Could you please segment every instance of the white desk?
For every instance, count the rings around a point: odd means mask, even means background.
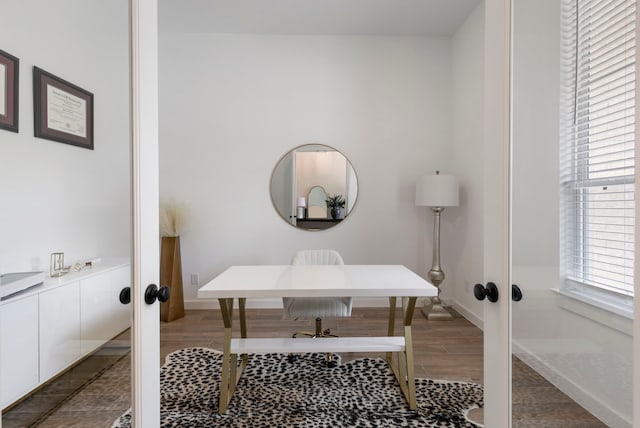
[[[225,333],[219,413],[226,412],[232,395],[246,365],[248,353],[296,352],[386,352],[387,360],[397,379],[411,409],[416,408],[411,329],[411,324],[417,297],[437,296],[437,289],[404,266],[394,265],[280,265],[276,266],[234,266],[228,269],[198,290],[198,298],[218,298],[224,322]],[[309,338],[247,338],[245,310],[246,298],[317,297],[338,297],[343,296],[388,297],[390,304],[387,336],[377,337],[344,337],[315,339]],[[402,312],[404,332],[403,336],[394,336],[394,323],[397,296],[402,298]],[[240,338],[232,338],[232,327],[234,299],[238,299],[239,304]],[[238,366],[238,355],[243,358]]]

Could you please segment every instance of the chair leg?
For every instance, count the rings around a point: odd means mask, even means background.
[[[326,361],[327,367],[332,368],[333,368],[337,367],[338,363],[337,362],[333,357],[333,354],[331,353],[326,353]]]
[[[319,317],[315,319],[315,333],[317,337],[321,337],[323,335],[321,322],[322,322],[321,318]]]
[[[322,330],[322,321],[320,317],[315,319],[315,332],[317,337],[336,337],[335,335],[331,335],[330,329]],[[337,361],[333,357],[333,353],[327,352],[325,358],[327,367],[332,368],[337,367]]]
[[[292,337],[295,338],[299,335],[302,335],[313,338],[332,337],[339,337],[330,333],[330,329],[322,330],[322,321],[320,317],[315,319],[315,332],[300,331],[293,333]],[[332,368],[337,367],[337,362],[334,358],[333,353],[327,352],[325,358],[327,367]],[[289,363],[295,362],[297,356],[290,353],[287,357]]]

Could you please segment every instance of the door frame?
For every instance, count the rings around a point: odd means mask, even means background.
[[[144,300],[144,293],[148,284],[159,284],[159,231],[158,116],[158,9],[157,0],[129,0],[130,14],[131,144],[132,206],[132,303],[132,427],[160,426],[160,384],[159,365],[160,361],[159,304],[147,305]]]
[[[509,206],[510,180],[510,72],[511,0],[485,0],[485,21],[484,112],[484,192],[483,196],[484,202],[484,283],[493,282],[498,286],[500,298],[496,303],[485,302],[483,319],[484,341],[484,424],[488,427],[511,427],[511,369],[510,274],[510,210]]]
[[[634,262],[634,312],[633,335],[633,420],[633,427],[640,427],[640,238],[640,222],[638,221],[640,210],[640,199],[638,196],[638,183],[640,183],[640,169],[636,161],[635,172],[635,227],[634,231],[635,235]],[[638,64],[640,64],[640,25],[638,25],[638,17],[640,17],[638,10],[639,5],[637,0],[635,1],[636,9],[636,75],[635,98],[636,102],[635,117],[635,138],[637,143],[640,132],[640,107],[637,100],[640,100],[640,84],[638,84]],[[635,148],[636,160],[638,157],[638,147]]]

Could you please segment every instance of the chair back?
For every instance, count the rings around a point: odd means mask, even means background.
[[[346,317],[351,316],[352,306],[352,297],[299,297],[297,298],[283,297],[283,306],[286,317],[296,318],[298,317],[303,318],[308,317],[312,318],[321,317]],[[292,261],[292,265],[344,265],[344,262],[340,254],[334,250],[301,250],[295,254]]]
[[[297,252],[294,256],[291,264],[296,265],[343,265],[344,262],[340,254],[334,250],[325,249],[323,250],[302,250]]]

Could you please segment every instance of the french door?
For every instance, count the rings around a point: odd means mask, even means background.
[[[159,212],[158,127],[158,7],[157,0],[130,0],[131,32],[131,79],[132,95],[131,99],[132,121],[132,176],[133,284],[132,363],[133,371],[132,393],[133,427],[160,427],[160,392],[159,369],[160,354],[159,303],[149,305],[145,301],[145,291],[150,284],[159,284]]]
[[[484,424],[489,427],[516,427],[536,423],[536,412],[546,418],[546,426],[600,426],[623,427],[638,426],[638,409],[640,392],[639,371],[639,319],[631,314],[607,310],[565,293],[560,284],[560,257],[559,124],[561,88],[560,73],[560,20],[568,2],[557,0],[486,0],[485,41],[485,211],[485,283],[491,281],[498,285],[499,299],[496,303],[484,302],[485,364],[485,397]],[[592,1],[590,5],[596,11],[607,2]],[[635,285],[636,307],[640,290],[637,279]],[[513,285],[517,285],[523,296],[513,293]]]
[[[18,132],[0,131],[0,192],[3,202],[0,217],[0,272],[44,271],[46,289],[40,293],[19,294],[3,301],[0,308],[3,407],[12,403],[48,379],[61,373],[92,351],[97,360],[123,371],[131,367],[130,385],[131,397],[119,393],[130,388],[121,382],[108,401],[116,415],[103,415],[93,424],[85,419],[74,421],[84,426],[98,426],[133,407],[133,427],[159,427],[159,304],[145,304],[145,289],[159,280],[158,213],[157,0],[120,0],[105,2],[98,0],[30,0],[22,2],[4,2],[0,30],[1,49],[20,60],[15,70],[18,84],[15,93],[5,62],[0,67],[3,97],[8,87],[18,100]],[[93,150],[33,136],[34,104],[40,100],[32,95],[34,65],[93,94]],[[65,266],[78,266],[59,278],[49,277],[49,256],[50,252],[66,252]],[[64,389],[78,382],[83,371],[58,378]],[[120,289],[131,286],[131,303],[126,307],[119,303]],[[15,421],[16,414],[6,413],[6,425],[30,424],[35,421]],[[130,325],[131,329],[102,346],[115,328],[120,331]],[[93,259],[92,268],[84,265],[85,259]],[[72,409],[82,418],[83,409]],[[8,109],[3,100],[0,114]],[[78,109],[76,113],[84,118],[85,111]],[[73,399],[65,405],[68,411]]]

